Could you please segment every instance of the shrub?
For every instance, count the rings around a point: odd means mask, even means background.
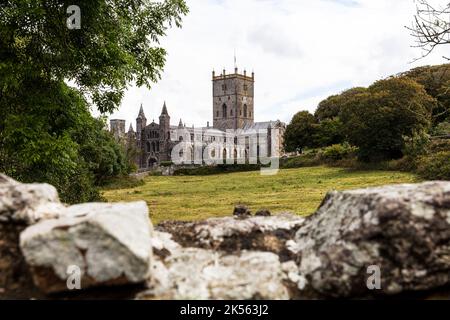
[[[430,180],[450,180],[450,151],[441,151],[434,154],[429,155],[421,157],[420,156],[417,172],[421,177]]]
[[[218,164],[220,165],[208,166],[204,166],[188,168],[180,168],[175,170],[174,175],[190,175],[188,176],[197,175],[212,175],[216,174],[238,172],[253,171],[260,170],[263,165],[259,164],[236,164],[232,165],[224,164]]]
[[[341,144],[337,144],[324,148],[319,154],[320,159],[326,162],[333,162],[339,160],[355,157],[355,156],[357,152],[358,148],[354,147],[349,144],[345,142],[345,143]]]
[[[450,122],[444,122],[440,123],[433,129],[432,134],[436,136],[441,136],[450,135]]]
[[[317,166],[321,164],[315,152],[310,152],[312,153],[303,154],[299,156],[288,158],[280,159],[280,168],[297,168],[304,167]]]

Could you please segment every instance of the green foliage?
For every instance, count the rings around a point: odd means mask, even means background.
[[[101,199],[97,187],[112,177],[125,174],[132,170],[132,160],[136,155],[135,150],[124,150],[105,129],[105,120],[96,120],[91,115],[86,101],[92,101],[101,112],[111,112],[119,105],[125,90],[130,83],[148,87],[159,79],[164,65],[166,52],[158,43],[172,25],[180,26],[182,17],[188,10],[184,0],[141,1],[131,0],[81,0],[76,3],[81,9],[81,29],[70,31],[66,25],[67,14],[66,10],[71,3],[61,0],[16,0],[2,2],[0,10],[0,171],[24,182],[47,182],[56,186],[63,201],[74,203]],[[67,81],[75,83],[78,89],[71,88],[66,85]]]
[[[333,95],[324,100],[320,102],[314,114],[316,118],[320,121],[327,119],[332,119],[339,116],[342,108],[348,100],[352,98],[356,94],[364,93],[366,89],[362,87],[356,87],[347,90],[337,95]]]
[[[60,82],[39,79],[35,80],[29,79],[13,92],[5,92],[0,102],[1,117],[0,122],[0,171],[5,173],[23,182],[45,182],[53,184],[59,191],[62,200],[71,203],[97,200],[101,199],[96,186],[101,184],[104,179],[119,174],[125,174],[129,170],[124,152],[105,128],[104,120],[93,119],[87,105],[82,96],[77,91]]]
[[[404,136],[404,142],[403,155],[411,158],[415,158],[425,153],[430,142],[430,138],[429,135],[422,131],[420,132],[413,132],[411,136]]]
[[[437,104],[435,104],[432,111],[433,119],[433,125],[436,125],[450,118],[450,64],[442,64],[444,65],[428,66],[422,66],[400,74],[401,77],[406,77],[414,80],[423,86],[428,94],[436,99],[437,99]]]
[[[183,176],[181,175],[191,176],[200,175],[198,176],[221,174],[225,173],[240,172],[253,171],[260,170],[262,166],[261,164],[236,164],[232,165],[224,164],[218,164],[220,165],[208,166],[201,166],[189,168],[180,168],[175,170],[174,175],[177,176]]]
[[[450,122],[441,122],[433,129],[432,134],[435,136],[443,136],[450,135]]]
[[[301,111],[294,115],[290,123],[286,128],[284,136],[284,147],[287,152],[300,151],[307,147],[314,146],[313,140],[314,126],[316,124],[316,120],[313,115],[306,111]]]
[[[430,180],[450,180],[450,151],[449,150],[445,151],[439,151],[439,152],[420,157],[418,164],[417,172],[422,178]]]
[[[354,147],[347,143],[342,143],[344,144],[335,144],[327,147],[322,150],[319,154],[320,159],[326,162],[332,162],[349,158],[354,158],[358,149]]]
[[[358,157],[364,161],[376,161],[400,158],[404,147],[404,137],[410,137],[416,132],[425,131],[429,129],[431,121],[431,111],[436,103],[435,99],[429,96],[421,85],[410,79],[402,78],[389,78],[391,79],[377,81],[364,92],[353,96],[346,102],[341,111],[341,119],[344,124],[348,141],[359,148]]]
[[[66,10],[71,3],[63,0],[17,0],[2,2],[0,20],[0,88],[11,92],[27,78],[43,78],[55,80],[73,80],[85,94],[91,98],[101,112],[111,111],[118,106],[129,83],[133,81],[139,86],[144,85],[148,87],[159,79],[165,62],[166,51],[159,46],[159,39],[165,35],[167,28],[173,25],[180,26],[182,16],[189,12],[184,0],[143,1],[138,0],[79,0],[75,2],[81,9],[81,29],[69,30],[66,25],[67,14]]]
[[[344,126],[342,122],[338,116],[334,118],[327,118],[314,125],[313,126],[312,140],[315,147],[322,147],[343,143],[345,138],[344,133]]]

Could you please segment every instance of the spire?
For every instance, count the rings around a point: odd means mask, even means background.
[[[134,130],[131,122],[129,128],[128,132],[134,133]]]
[[[140,110],[139,111],[138,118],[144,118],[144,119],[146,118],[143,110],[143,106],[141,102]]]
[[[180,119],[178,127],[181,128],[183,127],[182,119],[180,117]]]
[[[166,108],[166,104],[165,100],[163,106],[162,110],[161,115],[168,115],[167,106]]]

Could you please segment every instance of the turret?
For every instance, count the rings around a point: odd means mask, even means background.
[[[166,106],[166,102],[164,101],[160,117],[159,116],[160,134],[160,140],[169,140],[170,138],[170,117]]]
[[[138,116],[136,120],[136,127],[137,139],[140,140],[143,129],[145,128],[147,124],[147,120],[144,113],[142,104],[141,104]]]

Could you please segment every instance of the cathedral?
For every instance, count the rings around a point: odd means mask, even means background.
[[[225,69],[219,76],[212,72],[213,94],[213,103],[212,107],[213,119],[212,127],[208,122],[206,127],[187,127],[180,118],[179,125],[171,125],[169,112],[165,101],[163,105],[158,124],[154,121],[148,124],[142,104],[136,120],[136,133],[131,123],[127,134],[125,130],[125,120],[110,120],[110,128],[116,139],[123,141],[127,144],[135,146],[138,152],[136,163],[140,171],[148,170],[164,162],[171,162],[187,164],[202,164],[223,163],[231,159],[235,163],[257,163],[250,160],[262,157],[279,157],[283,155],[283,137],[286,125],[280,121],[254,122],[254,91],[255,75],[248,76],[245,70],[241,75],[236,67],[233,73],[227,75]]]

